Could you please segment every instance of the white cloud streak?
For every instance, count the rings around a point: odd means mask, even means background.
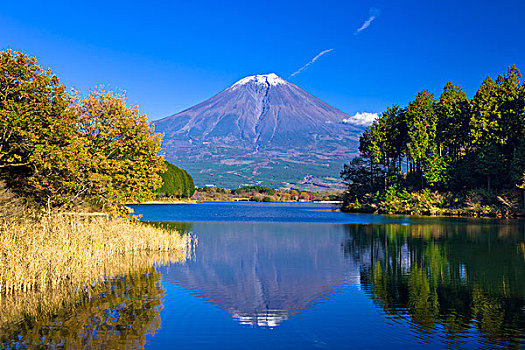
[[[370,16],[363,24],[360,28],[358,28],[354,34],[355,35],[356,35],[360,32],[368,28],[372,22],[373,21],[375,20],[376,16]]]
[[[364,22],[362,26],[357,29],[354,33],[354,35],[356,35],[360,33],[362,31],[368,28],[375,19],[379,16],[381,12],[379,9],[372,7],[369,10],[369,18]]]
[[[300,73],[317,60],[322,56],[332,51],[333,51],[333,49],[329,49],[321,52],[317,55],[310,61],[302,67],[295,72],[290,75],[289,78],[293,77],[298,74]]]

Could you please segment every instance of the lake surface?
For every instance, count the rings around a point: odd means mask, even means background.
[[[525,226],[523,221],[444,218],[415,218],[392,216],[347,214],[334,211],[331,205],[303,204],[211,203],[196,205],[134,205],[135,212],[142,215],[142,220],[193,234],[195,243],[194,250],[185,263],[153,267],[147,271],[109,281],[106,290],[90,301],[89,307],[57,317],[35,341],[42,343],[54,336],[58,345],[87,344],[91,347],[165,349],[347,349],[389,348],[394,349],[433,348],[438,349],[521,348],[525,346]],[[27,335],[21,330],[18,335],[20,343],[27,344]]]

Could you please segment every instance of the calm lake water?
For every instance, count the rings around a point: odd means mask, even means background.
[[[134,206],[135,212],[142,215],[142,220],[193,234],[195,238],[194,251],[185,263],[154,267],[149,271],[116,279],[83,310],[57,317],[34,341],[41,344],[52,338],[59,344],[101,344],[104,348],[189,349],[347,349],[387,348],[391,349],[436,348],[466,349],[521,348],[525,346],[525,226],[523,221],[360,215],[335,212],[330,205],[293,204],[214,203],[197,205],[150,205]],[[21,344],[27,344],[26,326],[17,333]]]

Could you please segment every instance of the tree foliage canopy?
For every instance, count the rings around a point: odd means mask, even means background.
[[[166,168],[166,172],[162,174],[162,178],[163,182],[162,185],[158,191],[160,196],[169,196],[181,198],[190,198],[195,192],[195,187],[194,182],[192,177],[189,173],[182,169],[177,167],[169,162],[165,162]]]
[[[98,204],[106,210],[117,210],[124,202],[138,202],[152,197],[161,184],[160,174],[165,168],[162,158],[157,154],[160,149],[161,136],[156,134],[144,115],[140,115],[137,107],[127,107],[124,96],[102,91],[91,92],[87,98],[80,98],[75,94],[68,94],[65,87],[59,83],[59,79],[49,70],[45,71],[38,66],[36,58],[8,50],[0,53],[0,175],[11,189],[34,203],[51,207],[63,207],[85,201]]]
[[[161,178],[159,174],[165,171],[165,165],[161,157],[156,154],[160,151],[161,136],[156,134],[144,115],[140,115],[137,107],[131,108],[126,106],[124,97],[110,92],[100,91],[94,91],[87,98],[78,100],[74,109],[79,121],[79,132],[83,141],[83,146],[89,157],[89,180],[92,195],[102,203],[120,203],[142,201],[150,199],[161,184]]]

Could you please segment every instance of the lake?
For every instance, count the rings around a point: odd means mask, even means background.
[[[308,349],[383,348],[396,349],[429,348],[441,349],[520,348],[525,345],[525,223],[519,220],[406,217],[340,213],[329,205],[302,203],[257,204],[253,203],[207,203],[194,205],[141,205],[132,207],[145,221],[193,235],[193,251],[184,263],[154,266],[147,270],[110,280],[104,290],[90,300],[87,307],[73,311],[60,311],[33,339],[33,344],[51,342],[59,347],[77,344],[88,347],[166,349]],[[27,344],[31,325],[20,325],[14,345]]]

